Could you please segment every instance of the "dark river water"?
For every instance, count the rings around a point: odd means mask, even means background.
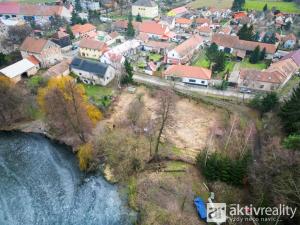
[[[0,132],[0,225],[117,225],[130,224],[129,219],[129,212],[119,195],[117,187],[108,183],[101,177],[91,177],[84,179],[83,174],[79,171],[75,157],[66,147],[54,143],[42,136],[34,134],[12,133],[8,133]]]

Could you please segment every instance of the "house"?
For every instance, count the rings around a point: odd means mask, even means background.
[[[159,24],[169,27],[170,30],[173,30],[175,27],[175,23],[176,19],[174,17],[168,16],[162,16],[159,21]]]
[[[241,70],[239,75],[238,84],[241,87],[245,87],[251,89],[263,91],[272,91],[277,89],[285,85],[288,80],[298,71],[299,67],[292,59],[288,58],[289,59],[282,60],[272,64],[267,70],[260,71],[253,69],[247,69]]]
[[[70,37],[70,35],[65,32],[61,30],[58,31],[52,36],[51,41],[52,41],[58,45],[62,48],[67,47],[65,46],[70,46],[72,43]]]
[[[219,31],[218,33],[227,35],[231,35],[230,34],[232,30],[231,26],[224,26],[226,27],[222,27]]]
[[[167,13],[167,16],[178,17],[180,17],[184,15],[189,12],[186,7],[177,7],[179,8],[175,8],[171,10]]]
[[[125,59],[125,57],[134,55],[137,51],[140,46],[140,41],[133,39],[134,40],[129,40],[125,42],[115,46],[106,52],[101,56],[100,61],[103,63],[108,64],[114,67],[115,68],[119,67],[120,64],[124,63]]]
[[[176,19],[175,23],[176,27],[183,28],[187,28],[191,27],[193,21],[189,19],[183,18],[176,18]]]
[[[70,67],[70,60],[63,60],[63,61],[49,68],[43,75],[47,77],[64,76],[66,76],[70,74],[69,65]]]
[[[270,44],[258,42],[242,40],[240,40],[238,36],[227,35],[218,33],[212,36],[212,40],[211,42],[216,44],[218,45],[220,50],[224,50],[226,53],[230,53],[234,55],[238,54],[241,58],[245,58],[246,54],[251,52],[258,46],[259,46],[261,50],[266,49],[266,58],[268,59],[272,59],[274,54],[277,50],[277,46],[274,44]]]
[[[33,4],[24,4],[16,2],[0,2],[0,17],[2,17],[8,19],[13,19],[29,21],[34,21],[38,24],[42,24],[50,22],[53,17],[57,15],[58,16],[62,17],[69,21],[70,21],[71,17],[72,17],[71,13],[68,9],[63,6],[59,5],[55,5]]]
[[[299,68],[300,68],[300,49],[299,49],[295,51],[293,51],[283,57],[282,60],[291,59],[296,63]]]
[[[119,20],[115,22],[112,25],[113,30],[117,31],[118,32],[126,32],[127,30],[128,24],[128,20]],[[139,29],[139,25],[140,27],[141,22],[132,21],[132,24],[135,30],[138,31]]]
[[[242,11],[238,12],[233,13],[233,19],[238,20],[242,19],[243,18],[247,17],[247,13]]]
[[[40,63],[40,67],[45,68],[51,66],[61,61],[62,61],[63,57],[60,46],[49,40],[43,39],[38,39],[31,37],[27,37],[23,42],[20,47],[20,51],[23,58],[27,58],[29,56],[34,56]]]
[[[212,28],[211,30],[210,26],[199,26],[195,29],[194,33],[201,35],[199,36],[207,37],[211,37],[212,33]]]
[[[198,51],[203,44],[203,38],[202,38],[198,35],[194,35],[187,40],[177,46],[172,50],[168,52],[167,57],[167,63],[170,64],[185,64],[189,62],[193,56],[196,51]]]
[[[86,10],[96,11],[100,10],[100,6],[99,1],[91,0],[81,0],[80,3],[82,8]]]
[[[112,32],[108,34],[108,40],[106,41],[107,45],[112,45],[112,44],[124,42],[125,38],[117,32]]]
[[[160,54],[165,54],[172,48],[173,44],[168,42],[156,41],[150,40],[141,44],[142,48],[142,50],[147,51],[154,52]]]
[[[77,57],[72,60],[70,67],[71,71],[77,75],[82,82],[89,84],[96,84],[100,85],[105,86],[114,78],[115,74],[115,69],[108,65],[103,63],[91,60],[83,59]]]
[[[152,21],[145,21],[140,24],[139,29],[140,34],[143,33],[143,34],[147,34],[149,38],[159,40],[167,40],[170,38],[169,35],[170,34],[169,29],[168,27]]]
[[[287,35],[282,38],[283,46],[284,48],[289,49],[293,49],[295,47],[297,40],[296,36],[292,33],[291,33]]]
[[[155,1],[149,0],[138,0],[132,4],[132,15],[135,16],[140,15],[141,17],[150,18],[154,18],[158,16],[159,14],[158,6]]]
[[[11,79],[12,81],[16,83],[20,81],[22,78],[23,77],[28,77],[33,75],[36,74],[39,68],[39,62],[35,59],[33,57],[29,57],[24,59],[23,59],[15,63],[0,70],[0,75],[3,75]]]
[[[71,29],[76,39],[77,38],[92,38],[96,36],[96,27],[93,25],[89,23],[88,23],[81,25],[82,24],[77,24],[71,27]]]
[[[82,57],[99,60],[101,56],[102,56],[105,51],[107,51],[107,45],[106,43],[91,39],[82,39],[79,44],[79,53],[81,57]]]
[[[178,65],[170,65],[164,73],[165,78],[168,80],[183,82],[183,83],[190,84],[205,86],[208,86],[209,81],[211,78],[211,74],[212,74],[211,70],[204,68],[196,66]]]
[[[203,18],[199,17],[195,20],[196,25],[199,26],[209,26],[211,24],[211,20],[207,18]]]

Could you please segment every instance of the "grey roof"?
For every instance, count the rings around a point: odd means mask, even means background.
[[[154,7],[158,5],[153,1],[151,0],[138,0],[134,3],[132,4],[135,6],[139,6],[150,7]]]
[[[292,52],[291,52],[283,57],[282,60],[284,60],[290,58],[299,66],[300,66],[300,49],[297,50]]]
[[[102,78],[103,78],[107,70],[108,66],[107,64],[104,64],[100,62],[96,61],[89,60],[76,57],[72,60],[70,67],[72,68],[93,73],[98,76]]]

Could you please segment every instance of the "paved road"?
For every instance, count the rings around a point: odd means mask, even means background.
[[[211,96],[213,95],[221,97],[233,97],[243,99],[250,99],[254,97],[253,95],[240,93],[236,91],[233,89],[229,89],[224,91],[198,86],[193,86],[184,84],[180,82],[173,82],[169,81],[159,78],[147,75],[138,74],[136,73],[133,77],[133,78],[136,82],[158,86],[173,87],[178,90],[183,91],[188,91],[202,94],[206,96]]]

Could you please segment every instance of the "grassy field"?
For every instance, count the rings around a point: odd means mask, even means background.
[[[195,63],[193,63],[193,66],[197,66],[207,68],[209,67],[209,61],[206,59],[204,54],[202,54],[202,56],[201,54]]]
[[[241,68],[245,68],[252,69],[262,70],[267,68],[267,66],[265,62],[260,62],[255,64],[251,64],[247,58],[246,60],[242,61],[240,65]]]
[[[269,9],[271,9],[274,7],[278,10],[288,13],[293,13],[300,14],[300,7],[294,2],[290,2],[274,1],[266,0],[262,1],[252,0],[246,0],[245,9],[262,11],[263,8],[265,4],[267,4]]]
[[[151,53],[147,56],[149,56],[149,59],[155,62],[161,61],[160,60],[163,56],[159,54]]]
[[[83,84],[84,87],[87,95],[90,99],[97,104],[101,104],[106,103],[106,100],[103,99],[104,96],[108,96],[112,95],[112,89],[108,87],[104,87],[96,85],[89,85]]]
[[[195,0],[187,5],[195,9],[203,7],[210,7],[222,9],[227,8],[231,8],[233,0],[213,0],[209,1],[203,0]]]

